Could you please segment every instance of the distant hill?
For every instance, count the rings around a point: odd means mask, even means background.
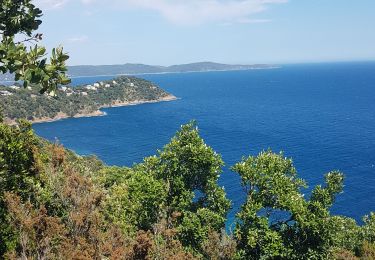
[[[121,65],[100,65],[96,66],[88,65],[72,66],[68,67],[68,72],[71,77],[85,76],[108,75],[121,75],[153,73],[170,73],[193,72],[213,71],[234,70],[268,69],[272,68],[276,68],[278,66],[265,64],[243,65],[232,65],[209,62],[200,62],[196,63],[168,66],[156,66],[140,64],[131,64],[129,63]]]
[[[129,63],[120,65],[90,65],[68,66],[68,73],[70,77],[90,76],[107,75],[129,75],[153,73],[174,73],[193,72],[216,71],[244,70],[261,69],[268,69],[277,68],[278,66],[274,65],[264,64],[242,65],[233,65],[223,64],[211,62],[200,62],[196,63],[168,66],[162,66],[139,64],[133,64]],[[4,83],[7,81],[11,81],[15,78],[9,74],[0,74],[0,81]]]

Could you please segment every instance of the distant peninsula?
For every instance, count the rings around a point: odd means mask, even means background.
[[[120,65],[90,65],[72,66],[68,67],[68,72],[71,77],[75,77],[105,75],[131,75],[142,74],[165,73],[173,73],[196,72],[219,71],[243,70],[262,69],[266,69],[279,68],[275,65],[264,64],[244,65],[232,65],[210,62],[200,62],[196,63],[168,66],[159,66],[140,64],[133,64],[129,63]]]
[[[121,76],[111,80],[98,82],[94,84],[74,87],[60,87],[57,91],[46,94],[40,94],[37,87],[29,88],[24,89],[18,85],[8,86],[0,86],[0,107],[6,123],[11,124],[15,124],[17,119],[24,118],[34,123],[55,121],[66,118],[100,116],[105,114],[99,109],[108,107],[123,106],[176,100],[176,97],[149,81],[129,76]]]
[[[279,65],[264,64],[242,65],[233,65],[210,62],[199,62],[193,63],[179,65],[165,66],[138,64],[129,63],[117,65],[90,65],[68,66],[68,73],[70,77],[79,77],[102,76],[113,76],[128,75],[151,74],[174,73],[199,72],[220,71],[252,70],[259,69],[272,69],[279,68]],[[5,74],[0,74],[0,82],[11,82],[15,79],[13,75],[7,73]]]

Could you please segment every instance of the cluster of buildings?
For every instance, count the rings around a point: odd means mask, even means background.
[[[67,95],[65,96],[70,96],[74,94],[82,95],[83,96],[87,96],[89,91],[96,91],[101,88],[109,88],[119,84],[117,81],[113,80],[112,82],[108,83],[101,82],[97,83],[95,83],[92,85],[87,85],[83,87],[86,91],[79,90],[69,87],[67,87],[63,86],[58,89],[63,92]],[[13,95],[13,93],[7,90],[1,90],[0,92],[0,96],[9,96]],[[22,87],[15,85],[13,85],[8,87],[12,90],[18,90],[22,88]],[[58,94],[54,91],[49,92],[51,93],[46,93],[46,95],[53,97],[57,95]],[[129,82],[131,83],[127,83],[128,86],[135,87],[134,83]],[[33,89],[31,87],[27,87],[28,91]]]
[[[7,90],[1,90],[0,92],[0,96],[12,96],[13,94],[13,93]],[[13,90],[17,90],[21,89],[21,87],[14,85],[10,86],[8,88]]]
[[[87,85],[83,87],[85,90],[92,91],[96,91],[101,88],[109,88],[114,86],[118,84],[114,79],[112,82],[112,84],[101,82],[88,85]],[[88,96],[88,92],[79,90],[74,90],[74,88],[64,87],[60,87],[60,91],[61,91],[65,92],[67,96],[72,96],[70,95],[76,94],[84,96]]]
[[[12,85],[7,87],[8,89],[13,90],[12,92],[11,92],[7,90],[1,90],[0,92],[0,96],[10,96],[14,94],[14,91],[16,91],[22,89],[24,89],[20,86],[16,85]],[[29,85],[26,89],[31,91],[32,89]]]
[[[107,88],[111,87],[111,85],[107,83],[108,84],[104,84],[104,82],[98,82],[100,83],[95,83],[92,85],[88,85],[84,87],[88,90],[93,90],[95,91],[100,88]],[[118,83],[115,81],[113,81],[114,85]]]
[[[5,90],[1,90],[3,91],[0,91],[0,96],[10,96],[14,94],[10,92]]]
[[[19,86],[13,85],[11,86],[9,86],[9,88],[14,90],[18,90],[21,88]]]
[[[61,90],[59,91],[65,92],[67,96],[70,96],[76,93],[73,89],[68,87],[63,86],[59,88]]]

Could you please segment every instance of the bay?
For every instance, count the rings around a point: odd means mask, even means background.
[[[340,170],[346,174],[344,193],[338,196],[336,204],[332,209],[332,213],[346,215],[360,221],[363,215],[375,210],[375,62],[370,62],[354,63],[283,65],[281,69],[169,74],[138,75],[154,82],[181,99],[175,101],[105,109],[107,116],[86,118],[68,119],[50,123],[33,124],[37,134],[52,141],[58,139],[60,143],[82,155],[95,154],[108,165],[130,166],[148,156],[153,155],[167,143],[181,125],[193,119],[197,120],[201,135],[209,145],[222,155],[226,164],[220,183],[225,189],[233,204],[228,220],[230,229],[235,213],[243,202],[245,194],[240,185],[238,176],[229,169],[244,156],[252,155],[269,148],[276,152],[284,151],[286,156],[293,158],[295,165],[300,176],[308,181],[310,188],[305,191],[307,195],[312,187],[324,182],[324,174],[332,170]],[[112,77],[101,77],[73,78],[73,84],[89,84]]]

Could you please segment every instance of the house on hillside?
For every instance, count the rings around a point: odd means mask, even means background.
[[[92,90],[96,91],[97,90],[97,86],[96,88],[94,84],[94,86],[90,85],[86,85],[88,86],[84,87],[88,90]]]
[[[4,90],[5,91],[0,91],[0,95],[3,96],[10,96],[14,94],[8,91]]]

